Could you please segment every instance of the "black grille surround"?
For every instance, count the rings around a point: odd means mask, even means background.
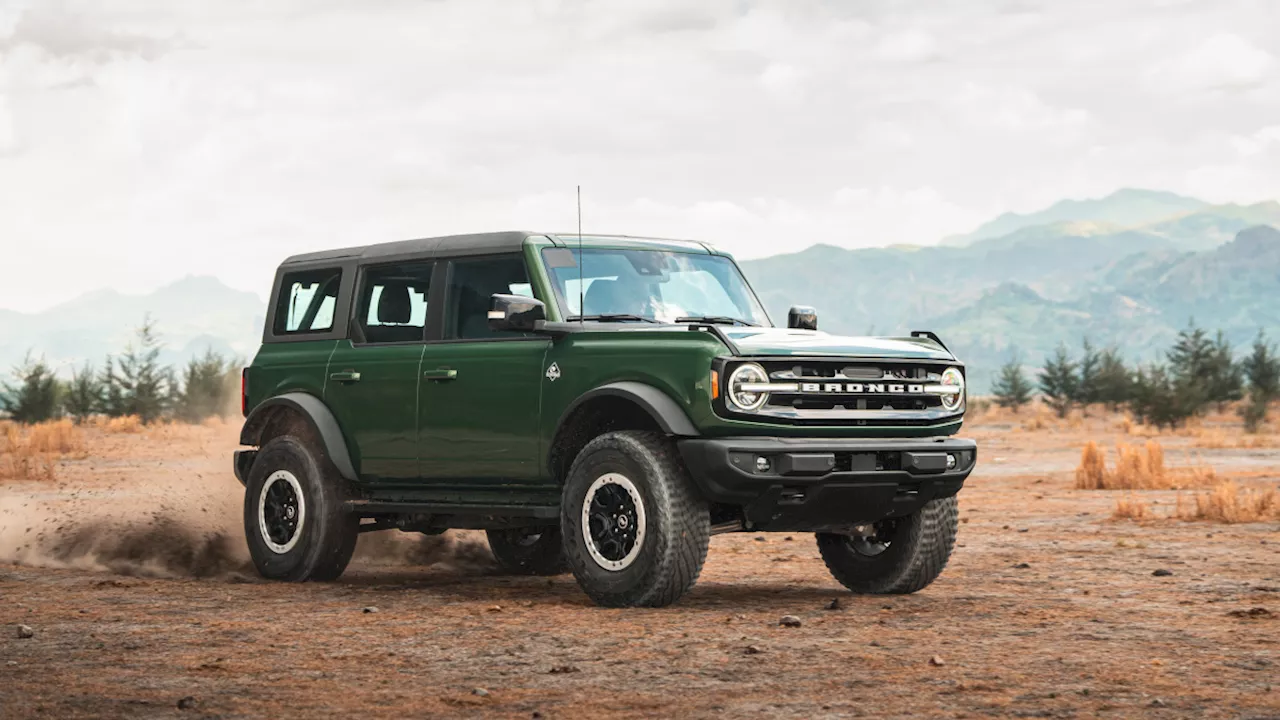
[[[722,384],[720,396],[713,404],[716,414],[728,418],[785,425],[910,427],[948,424],[963,418],[965,403],[957,410],[945,409],[940,395],[923,391],[925,386],[938,384],[943,371],[952,366],[964,374],[964,365],[958,361],[884,358],[860,358],[856,359],[769,356],[724,358],[715,364]],[[753,363],[764,367],[770,382],[800,385],[797,392],[771,392],[767,401],[759,410],[748,412],[737,409],[727,401],[729,377],[738,366]]]

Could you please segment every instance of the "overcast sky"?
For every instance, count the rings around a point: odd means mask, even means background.
[[[574,228],[574,185],[583,184],[585,230],[707,239],[746,258],[794,250],[819,242],[848,246],[935,242],[1007,210],[1033,211],[1064,197],[1097,197],[1123,186],[1169,189],[1217,202],[1280,198],[1280,3],[1273,0],[946,0],[901,2],[778,0],[641,1],[385,0],[203,1],[153,0],[0,0],[0,308],[39,310],[98,286],[141,292],[198,272],[265,295],[274,266],[288,253],[460,231]]]

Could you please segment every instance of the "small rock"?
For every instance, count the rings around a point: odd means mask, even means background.
[[[1019,528],[1018,531],[1020,533],[1025,533],[1029,532],[1029,528]]]
[[[177,708],[181,710],[186,710],[195,708],[197,704],[197,699],[193,696],[186,696],[177,701]]]
[[[869,644],[869,646],[874,647],[881,647],[881,645],[878,641],[872,640]]]
[[[550,670],[550,674],[566,674],[580,672],[578,667],[570,665],[561,665],[557,666],[553,666]]]
[[[532,720],[542,720],[543,714],[539,711],[533,711],[531,715]]]
[[[28,639],[34,637],[34,631],[30,626],[24,625],[18,625],[16,629],[16,636],[20,639]]]
[[[504,609],[499,605],[494,605],[487,608],[488,612],[500,612]]]
[[[1228,613],[1231,617],[1255,619],[1271,619],[1277,616],[1273,612],[1263,607],[1254,607],[1247,610],[1235,610]]]
[[[757,542],[765,542],[766,538],[763,536],[757,536],[753,539]]]
[[[799,627],[803,624],[799,617],[792,615],[785,615],[780,618],[779,623],[780,626],[789,627]]]
[[[11,667],[13,666],[17,666],[19,662],[11,660],[7,661],[6,665]]]
[[[1153,571],[1152,575],[1158,577],[1163,577],[1172,576],[1173,572],[1167,569],[1160,568]]]
[[[837,610],[841,609],[840,598],[833,598],[826,606],[826,610]]]
[[[1167,704],[1163,700],[1159,698],[1154,698],[1149,704],[1153,707],[1163,707]]]
[[[1025,562],[1021,562],[1013,566],[1014,569],[1030,569],[1031,566]]]
[[[472,690],[472,694],[479,697],[487,697],[491,695],[486,689],[477,687]]]
[[[789,541],[793,541],[793,537],[791,536],[786,536],[785,538],[784,536],[784,541],[791,542]]]
[[[759,646],[753,645],[748,645],[744,650],[744,654],[750,655],[754,655],[763,653],[763,650]]]
[[[374,606],[363,607],[362,613],[367,614],[374,614],[379,612],[378,608]]]
[[[928,662],[928,665],[938,667],[945,666],[945,661],[939,656],[935,655],[930,658]]]

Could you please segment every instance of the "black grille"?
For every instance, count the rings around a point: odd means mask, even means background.
[[[921,361],[889,362],[785,358],[756,360],[768,373],[771,384],[794,383],[800,386],[797,392],[772,392],[766,404],[758,413],[796,424],[896,425],[900,426],[931,425],[960,413],[944,409],[941,395],[922,392],[925,386],[938,383],[944,370],[957,364],[953,362]],[[807,384],[817,388],[805,389]]]

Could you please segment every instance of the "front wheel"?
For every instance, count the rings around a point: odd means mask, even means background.
[[[816,535],[820,553],[833,577],[853,592],[864,594],[904,594],[919,591],[935,580],[945,567],[954,544],[958,525],[958,504],[955,496],[932,500],[911,516],[885,519],[858,527],[852,534],[820,533]]]
[[[487,531],[489,546],[500,567],[511,573],[525,575],[556,575],[566,572],[568,568],[564,560],[561,533],[559,526],[548,527],[493,529]]]
[[[609,607],[660,607],[672,604],[696,582],[707,553],[710,534],[709,509],[694,486],[670,439],[654,432],[624,431],[601,435],[587,444],[573,463],[563,491],[561,522],[565,555],[580,586],[595,603]]]

